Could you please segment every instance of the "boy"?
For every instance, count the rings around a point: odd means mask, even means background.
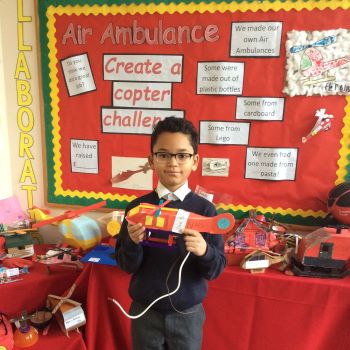
[[[155,303],[152,308],[141,317],[133,320],[131,326],[133,349],[200,350],[202,341],[202,331],[205,318],[202,302],[207,293],[207,281],[218,277],[224,269],[226,261],[224,255],[222,235],[203,234],[191,229],[184,229],[182,235],[177,240],[177,249],[173,250],[164,248],[144,246],[141,243],[145,234],[145,228],[139,223],[131,226],[125,219],[121,228],[116,247],[116,255],[119,266],[127,272],[133,274],[129,288],[129,293],[133,301],[130,308],[130,315],[140,314],[155,299],[174,290],[178,283],[179,266],[188,252],[192,252],[182,269],[180,289],[174,294]],[[158,186],[154,191],[131,202],[125,212],[142,203],[158,204],[162,198],[171,199],[166,207],[183,209],[198,214],[211,217],[217,215],[214,206],[205,199],[195,194],[189,189],[187,180],[191,172],[197,169],[199,161],[197,133],[192,123],[182,118],[169,117],[157,123],[151,137],[151,153],[148,158],[150,166],[158,175]]]

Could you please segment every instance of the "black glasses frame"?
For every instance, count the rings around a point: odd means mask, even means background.
[[[196,154],[187,153],[185,152],[173,153],[162,151],[160,152],[154,152],[153,155],[155,155],[157,160],[163,162],[161,161],[167,162],[172,161],[170,160],[174,157],[177,162],[180,163],[184,163],[193,157]],[[160,154],[167,155],[167,157],[163,159],[158,158],[158,154],[159,156]],[[185,156],[185,158],[181,159],[181,156]]]

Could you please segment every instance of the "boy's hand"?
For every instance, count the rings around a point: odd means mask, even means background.
[[[185,246],[187,251],[191,252],[197,256],[201,256],[205,255],[207,248],[207,244],[203,237],[201,233],[195,230],[189,229],[184,229],[182,233],[184,238]]]
[[[140,223],[132,225],[133,224],[128,224],[127,229],[128,229],[128,233],[130,238],[135,244],[139,244],[144,238],[145,234],[145,227]]]

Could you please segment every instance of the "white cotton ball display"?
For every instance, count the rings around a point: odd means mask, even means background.
[[[339,28],[325,31],[300,31],[292,30],[287,33],[286,48],[286,77],[283,92],[291,96],[300,95],[310,96],[315,95],[319,95],[323,96],[341,94],[350,94],[350,31],[343,28]],[[321,60],[314,61],[314,54],[320,56]],[[293,46],[296,50],[291,52]],[[311,65],[308,67],[308,59]]]

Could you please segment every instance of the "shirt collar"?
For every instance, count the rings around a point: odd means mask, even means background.
[[[169,191],[164,185],[159,182],[158,183],[156,190],[160,199],[161,198],[167,197],[169,193],[171,193],[173,198],[171,199],[174,200],[178,199],[182,201],[183,201],[187,194],[191,192],[190,188],[188,186],[188,181],[186,181],[182,186],[175,191],[173,192]]]

